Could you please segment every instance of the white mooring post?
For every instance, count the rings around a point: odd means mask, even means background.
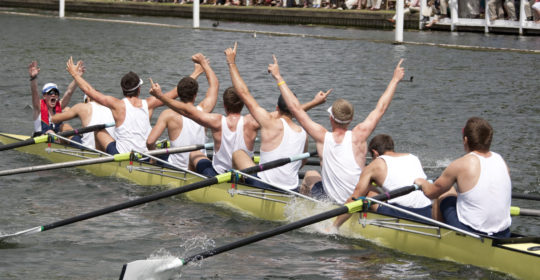
[[[452,33],[456,28],[456,24],[458,23],[458,0],[450,0],[450,4],[451,22],[451,29]]]
[[[395,42],[399,43],[403,42],[403,37],[404,17],[404,0],[397,0],[396,3],[396,19],[395,38]]]
[[[62,18],[64,17],[65,5],[65,0],[60,0],[59,3],[59,17]]]
[[[525,8],[525,0],[521,0],[520,3],[520,10],[519,27],[519,35],[523,35],[523,28],[525,24],[526,19]]]
[[[199,22],[200,16],[200,8],[199,10],[200,5],[199,0],[194,0],[193,3],[193,27],[195,28],[199,28],[200,24]]]

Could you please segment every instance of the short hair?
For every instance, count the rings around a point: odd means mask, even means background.
[[[198,82],[194,79],[190,77],[184,77],[178,82],[177,87],[178,96],[182,102],[193,102],[195,99],[196,95],[198,91]]]
[[[226,111],[232,113],[240,113],[242,110],[244,106],[244,102],[239,98],[236,91],[234,87],[228,87],[224,92],[223,96],[223,100],[224,106]]]
[[[122,78],[120,83],[123,93],[124,96],[129,97],[136,96],[139,92],[140,86],[142,83],[142,81],[137,74],[131,71],[129,73],[125,74]]]
[[[291,115],[291,113],[282,95],[280,94],[277,105],[280,112],[287,115]],[[297,95],[293,93],[295,97]]]
[[[390,151],[394,151],[394,142],[391,136],[386,134],[379,134],[374,137],[373,137],[369,143],[368,148],[373,158],[373,154],[372,150],[373,150],[377,151],[379,155],[383,155],[385,152]]]
[[[343,124],[347,124],[351,122],[354,116],[354,108],[351,103],[344,99],[340,98],[335,101],[332,106],[332,113],[333,117],[339,121],[338,123]]]
[[[467,120],[465,127],[463,129],[463,137],[467,137],[467,143],[469,150],[474,151],[489,151],[493,135],[493,129],[491,125],[485,120],[481,118],[477,117],[472,117]]]

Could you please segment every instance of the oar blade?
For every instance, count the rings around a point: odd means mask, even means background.
[[[139,260],[128,263],[123,266],[121,275],[119,279],[131,280],[140,279],[170,279],[175,272],[175,270],[183,265],[183,261],[178,258],[167,258],[165,259],[157,259]]]
[[[36,227],[25,230],[10,234],[0,235],[0,242],[2,242],[7,239],[8,239],[25,234],[29,234],[41,232],[44,229],[40,226]]]

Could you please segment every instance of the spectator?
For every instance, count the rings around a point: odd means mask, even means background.
[[[412,12],[416,13],[420,11],[420,1],[418,0],[406,0],[404,4],[405,6],[405,8],[403,12],[404,16],[407,14],[414,13]],[[390,22],[395,23],[395,22],[397,15],[393,15],[395,16],[393,18],[389,20]]]
[[[490,18],[491,21],[498,19],[504,19],[504,11],[500,8],[503,4],[507,15],[508,15],[508,19],[516,21],[517,19],[515,10],[514,1],[512,0],[489,0],[488,2],[488,6]]]

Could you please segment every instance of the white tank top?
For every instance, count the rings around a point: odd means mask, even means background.
[[[281,158],[289,157],[303,153],[307,136],[303,127],[299,133],[291,129],[285,120],[281,118],[284,127],[282,140],[279,146],[273,150],[267,152],[260,150],[260,163],[264,163]],[[258,176],[263,180],[279,187],[291,190],[298,187],[298,171],[301,166],[301,161],[296,161],[291,163],[262,172],[258,172]]]
[[[323,155],[322,170],[321,172],[323,187],[327,195],[336,202],[342,204],[348,199],[354,190],[359,179],[362,169],[357,163],[354,157],[352,146],[352,131],[347,131],[344,136],[342,143],[338,144],[335,142],[331,132],[326,132],[323,147]]]
[[[511,225],[510,209],[511,201],[511,182],[507,167],[501,156],[495,152],[491,152],[491,156],[487,159],[472,152],[480,161],[481,171],[477,184],[470,190],[464,193],[458,193],[457,204],[457,212],[459,221],[471,227],[476,230],[490,234],[496,233],[506,229]]]
[[[93,101],[89,103],[92,107],[92,111],[90,120],[87,126],[91,126],[93,125],[114,123],[115,122],[110,109]],[[95,148],[95,138],[93,132],[83,134],[82,141],[82,145],[88,147]],[[107,127],[106,129],[111,136],[115,138],[114,132],[116,128],[113,126],[111,127]]]
[[[413,185],[416,178],[421,178],[426,179],[427,177],[424,172],[420,162],[418,158],[411,154],[401,156],[394,156],[382,155],[379,157],[385,161],[387,168],[387,173],[382,188],[387,192],[406,186]],[[405,207],[418,208],[422,208],[431,205],[431,200],[424,195],[422,191],[418,190],[405,195],[388,201],[390,203],[395,203]]]
[[[182,116],[182,127],[181,131],[179,135],[175,140],[171,139],[171,147],[179,147],[188,145],[192,145],[205,144],[207,141],[205,130],[205,128],[194,121],[186,117]],[[187,169],[189,162],[189,153],[177,153],[169,155],[168,162],[172,164],[181,168]],[[206,155],[206,149],[199,150]],[[198,111],[202,111],[202,107],[197,106]]]
[[[142,100],[142,107],[140,108],[134,107],[127,98],[123,99],[126,108],[125,119],[121,126],[116,127],[115,132],[116,147],[119,153],[126,153],[132,150],[147,152],[146,140],[152,128],[150,124],[148,106],[146,100]]]
[[[227,124],[227,120],[225,116],[222,116],[221,121],[221,144],[219,150],[214,152],[213,161],[213,167],[217,173],[223,173],[232,168],[232,155],[234,151],[239,150],[244,150],[251,158],[253,155],[253,150],[248,150],[244,140],[244,136],[243,132],[244,126],[244,118],[242,115],[239,119],[236,126],[236,130],[234,132],[230,130]]]

